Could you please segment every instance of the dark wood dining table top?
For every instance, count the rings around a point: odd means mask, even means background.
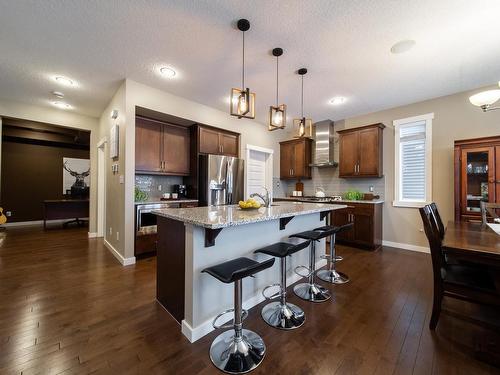
[[[476,261],[489,263],[491,262],[500,265],[500,236],[492,229],[487,225],[481,223],[459,222],[450,221],[448,223],[442,245],[443,252],[450,255],[457,256],[461,258],[468,258]]]

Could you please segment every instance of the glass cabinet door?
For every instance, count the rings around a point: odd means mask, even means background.
[[[495,193],[494,188],[494,147],[483,147],[485,148],[467,149],[462,150],[462,155],[461,159],[462,163],[462,213],[467,214],[480,214],[480,201],[490,202],[494,200]]]

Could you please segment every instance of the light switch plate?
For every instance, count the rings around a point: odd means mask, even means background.
[[[119,178],[119,180],[120,184],[124,184],[124,175],[120,175]]]

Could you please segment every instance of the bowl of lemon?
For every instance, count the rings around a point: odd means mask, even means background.
[[[244,201],[239,201],[238,206],[239,204],[240,209],[245,210],[252,210],[259,209],[261,206],[261,204],[254,199],[252,198],[251,198]]]

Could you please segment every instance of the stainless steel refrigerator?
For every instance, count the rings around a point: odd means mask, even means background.
[[[209,155],[200,155],[199,166],[199,204],[202,206],[215,206],[220,205],[235,204],[244,199],[244,160],[233,157],[207,154]]]

